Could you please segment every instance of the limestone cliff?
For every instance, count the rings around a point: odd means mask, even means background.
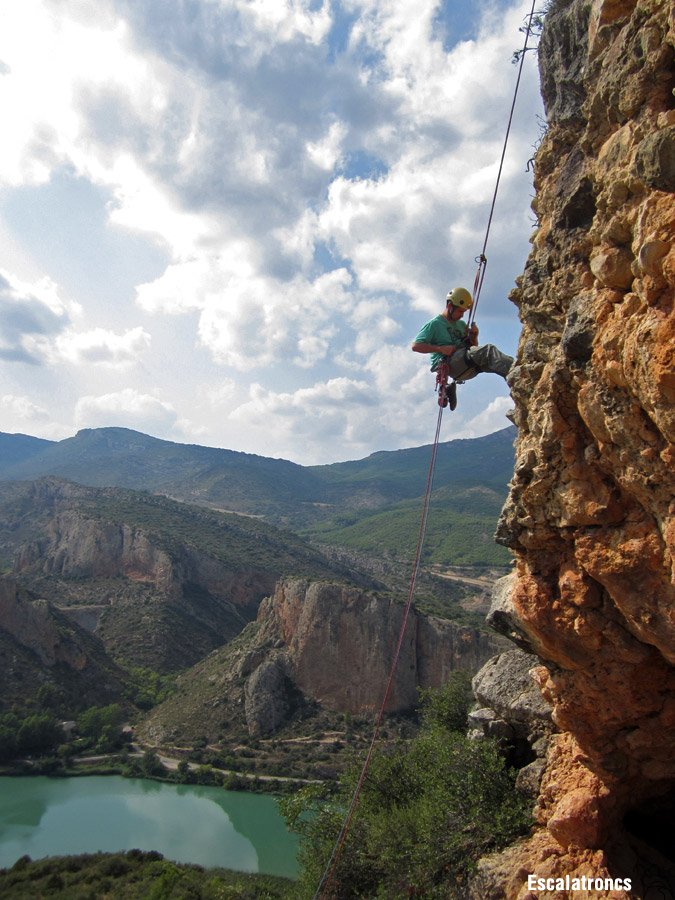
[[[258,618],[261,623],[260,641],[282,641],[289,670],[300,690],[318,702],[340,711],[358,714],[375,712],[379,708],[402,624],[404,607],[392,599],[371,592],[319,582],[284,580],[277,587],[274,596],[261,604]],[[434,617],[423,616],[411,610],[387,707],[388,712],[412,709],[418,701],[418,688],[438,687],[446,681],[449,673],[459,668],[475,672],[493,651],[489,638],[477,630]]]
[[[290,578],[280,581],[273,596],[262,602],[256,622],[234,641],[213,654],[179,679],[179,693],[152,712],[142,728],[142,736],[155,742],[182,741],[204,733],[213,741],[224,731],[223,716],[231,729],[244,726],[253,735],[270,734],[315,708],[372,718],[381,701],[401,625],[403,607],[386,596],[332,583]],[[489,637],[480,631],[412,611],[409,619],[401,654],[388,705],[389,712],[408,710],[417,704],[417,689],[440,686],[454,668],[476,671],[496,650]]]
[[[32,512],[45,518],[36,538],[21,544],[16,549],[13,568],[17,574],[30,573],[69,579],[96,578],[123,578],[131,582],[151,584],[157,592],[180,597],[185,583],[191,583],[212,594],[226,596],[230,602],[254,614],[260,599],[274,585],[274,575],[263,576],[246,567],[239,571],[197,546],[185,541],[167,540],[167,528],[158,515],[154,521],[149,515],[143,524],[125,521],[128,510],[120,509],[114,514],[99,513],[106,501],[118,493],[114,489],[103,491],[53,479],[46,479],[29,485]]]
[[[332,562],[298,538],[250,518],[219,513],[139,492],[85,487],[57,479],[43,479],[36,482],[0,485],[0,563],[11,561],[14,574],[26,587],[63,608],[75,621],[92,629],[115,657],[163,671],[174,671],[188,666],[235,635],[255,616],[261,599],[270,593],[282,572],[344,575],[345,567]]]
[[[516,366],[510,377],[519,431],[515,474],[497,535],[516,555],[517,572],[501,614],[502,627],[543,661],[534,672],[560,733],[553,738],[535,812],[538,828],[530,842],[486,866],[499,874],[481,885],[477,896],[527,896],[526,874],[634,874],[647,859],[667,868],[663,823],[675,821],[675,614],[672,565],[675,524],[673,505],[675,413],[674,326],[675,112],[672,108],[673,21],[670,3],[659,0],[554,0],[547,14],[539,54],[548,127],[535,161],[537,227],[525,271],[512,295],[523,325]]]
[[[125,689],[124,675],[107,657],[99,641],[71,622],[48,602],[31,596],[29,592],[20,588],[12,578],[4,576],[0,578],[0,666],[2,689],[0,707],[9,707],[14,703],[21,705],[34,698],[37,691],[44,684],[58,688],[65,704],[76,710],[92,703],[104,704],[121,698]]]
[[[73,635],[61,632],[46,601],[30,601],[18,595],[16,583],[11,579],[3,576],[0,580],[0,627],[20,645],[34,653],[45,667],[49,667],[61,662],[76,670],[82,670],[86,663],[86,655],[82,646],[78,644]]]

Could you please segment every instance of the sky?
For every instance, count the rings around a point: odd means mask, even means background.
[[[3,9],[0,51],[0,430],[59,440],[87,427],[123,426],[173,441],[233,449],[308,464],[329,463],[432,442],[438,410],[428,358],[409,349],[421,324],[444,309],[446,292],[458,284],[471,289],[483,242],[517,71],[511,60],[531,4],[506,0],[75,0],[22,0]],[[481,339],[514,354],[519,334],[517,311],[507,297],[524,265],[534,224],[530,160],[542,121],[535,52],[526,58],[487,251],[488,263],[477,316]],[[499,375],[483,374],[459,388],[459,408],[445,414],[441,440],[479,436],[507,427],[508,388]]]

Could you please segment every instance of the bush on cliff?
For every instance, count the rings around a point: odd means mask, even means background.
[[[462,720],[457,706],[464,694],[455,684],[442,696],[427,695],[421,733],[406,747],[390,747],[374,756],[334,878],[337,895],[344,899],[360,897],[453,896],[466,879],[477,859],[488,851],[507,844],[526,831],[530,817],[523,799],[514,788],[514,774],[508,769],[496,744],[488,740],[474,741],[448,726]],[[281,802],[289,825],[301,834],[299,896],[312,896],[320,880],[346,812],[359,774],[356,769],[333,797],[327,799],[314,787]]]

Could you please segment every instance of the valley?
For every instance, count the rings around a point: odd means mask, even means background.
[[[334,778],[369,738],[371,720],[384,681],[410,573],[409,548],[400,538],[401,529],[414,525],[416,488],[427,459],[427,448],[378,454],[361,461],[307,469],[277,460],[172,444],[120,429],[98,429],[55,444],[2,434],[4,466],[0,483],[0,562],[7,601],[0,609],[0,633],[6,661],[2,704],[34,708],[36,691],[45,684],[58,698],[54,712],[69,720],[90,704],[122,703],[141,748],[207,765],[225,760],[228,769],[243,775]],[[443,460],[460,459],[458,482],[452,483],[450,466],[440,471],[435,499],[436,545],[455,540],[460,563],[470,543],[473,561],[450,576],[433,563],[433,549],[420,574],[405,666],[390,705],[392,739],[413,734],[418,690],[440,685],[454,669],[476,671],[500,643],[483,625],[491,583],[506,570],[485,547],[505,492],[512,453],[512,428],[502,434],[441,446]],[[222,490],[226,471],[230,486],[227,498],[215,489],[214,470]],[[372,545],[354,535],[377,533]],[[162,692],[147,686],[162,678]],[[473,496],[477,503],[455,509]]]

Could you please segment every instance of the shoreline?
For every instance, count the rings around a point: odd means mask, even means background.
[[[68,765],[41,770],[40,759],[24,759],[0,766],[0,777],[29,777],[42,776],[55,778],[82,777],[90,775],[117,775],[128,778],[145,778],[165,783],[198,786],[201,782],[197,780],[181,781],[171,775],[177,772],[181,759],[164,756],[151,748],[130,753],[125,757],[114,753],[91,756],[72,757]],[[205,782],[203,786],[220,787],[225,790],[284,795],[291,792],[290,788],[326,783],[319,779],[307,779],[288,776],[276,776],[222,769],[211,765],[187,761],[189,773],[207,772],[214,780]],[[148,751],[155,753],[164,771],[128,771],[128,759],[142,760]],[[285,789],[276,790],[269,789],[273,784]],[[220,777],[224,782],[218,783]],[[225,783],[229,778],[230,784]]]

